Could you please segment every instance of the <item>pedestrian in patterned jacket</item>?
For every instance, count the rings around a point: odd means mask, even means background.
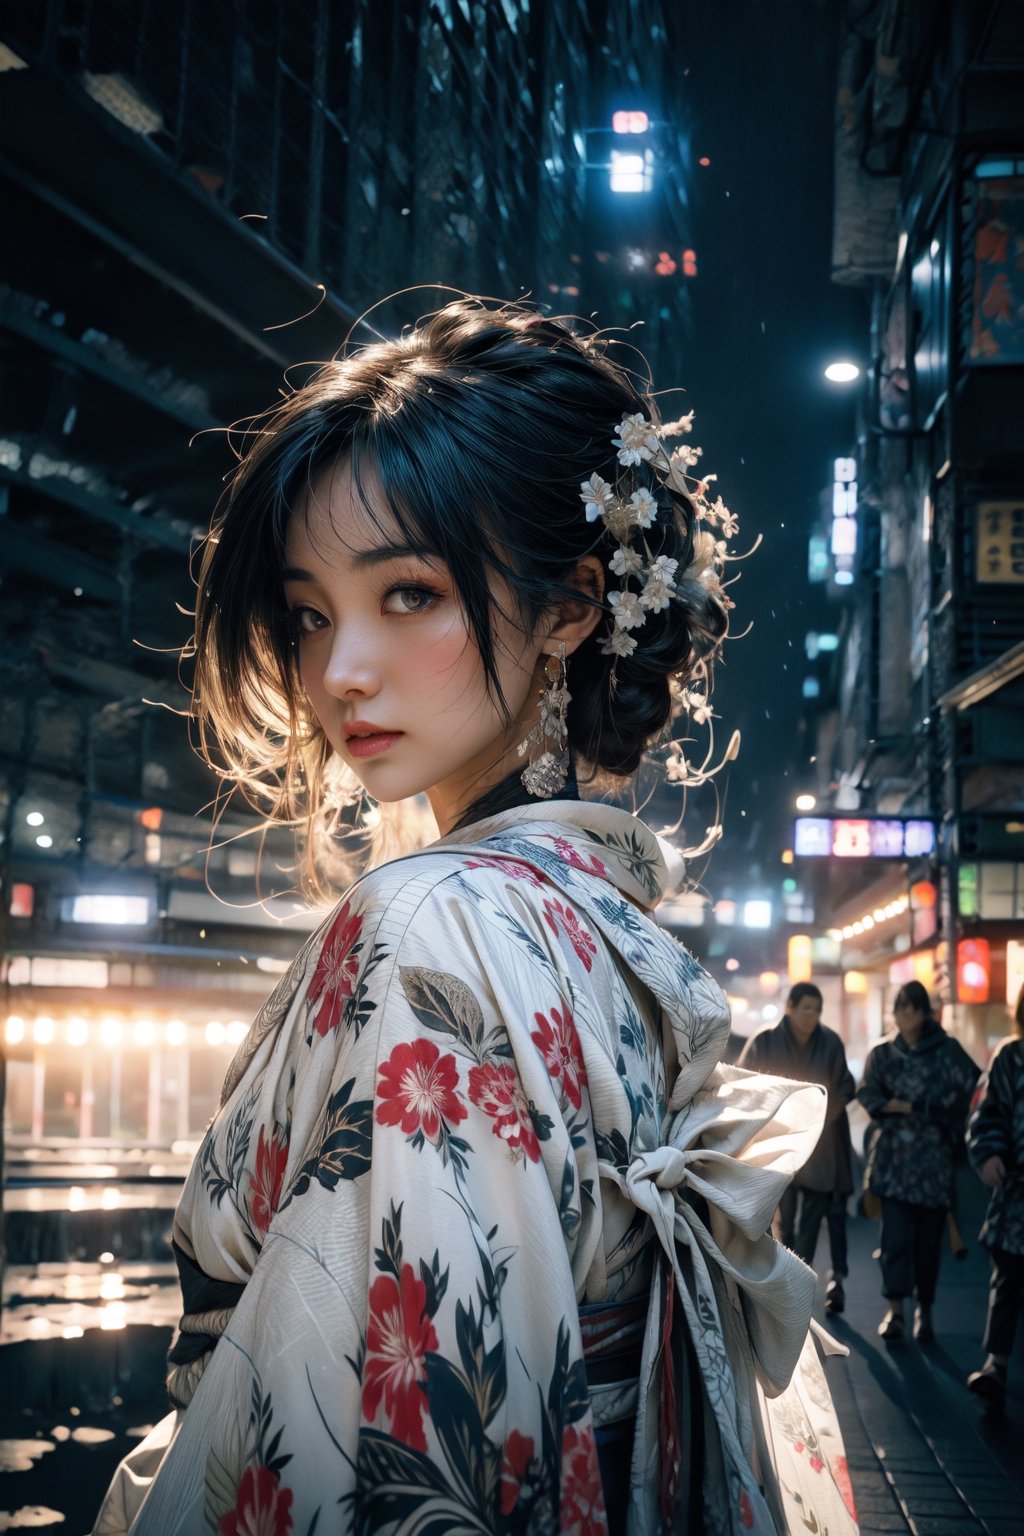
[[[960,1044],[934,1018],[926,988],[914,980],[901,987],[893,1003],[896,1032],[877,1042],[869,1053],[858,1099],[880,1128],[869,1158],[868,1188],[880,1198],[882,1208],[881,1249],[882,1290],[890,1305],[877,1331],[886,1340],[895,1341],[904,1337],[904,1300],[915,1293],[917,1304],[913,1335],[923,1344],[934,1340],[932,1312],[939,1265],[941,1240],[952,1198],[954,1168],[979,1070]]]
[[[968,1125],[967,1140],[969,1159],[992,1194],[980,1237],[989,1246],[992,1267],[987,1322],[983,1345],[987,1352],[985,1364],[968,1378],[967,1387],[988,1405],[1001,1411],[1005,1398],[1008,1361],[1024,1297],[1024,987],[1020,988],[1014,1012],[1015,1033],[1000,1043],[982,1080],[980,1098]]]

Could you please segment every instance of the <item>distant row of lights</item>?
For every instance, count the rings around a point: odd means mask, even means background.
[[[124,1020],[114,1017],[105,1017],[95,1021],[76,1016],[68,1018],[61,1028],[53,1017],[39,1015],[29,1022],[19,1015],[8,1015],[5,1025],[5,1040],[8,1045],[18,1045],[29,1039],[37,1045],[50,1045],[61,1041],[72,1047],[84,1047],[95,1041],[102,1045],[114,1048],[126,1044],[148,1049],[159,1043],[174,1047],[184,1046],[195,1031],[182,1019],[170,1019],[161,1026],[151,1019],[138,1019],[129,1025]],[[215,1019],[206,1022],[203,1032],[209,1046],[238,1045],[245,1037],[251,1025],[243,1020],[220,1021]]]
[[[861,936],[878,926],[906,912],[910,905],[908,896],[903,896],[876,908],[859,919],[842,927],[829,930],[829,936],[836,939],[848,939]]]

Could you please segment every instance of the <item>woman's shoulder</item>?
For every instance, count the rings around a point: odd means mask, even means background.
[[[944,1038],[941,1042],[941,1046],[950,1060],[954,1061],[959,1068],[970,1071],[976,1076],[980,1075],[980,1070],[973,1058],[959,1039],[946,1030],[943,1031]]]
[[[1001,1040],[995,1048],[989,1061],[987,1070],[990,1077],[994,1072],[1018,1078],[1024,1070],[1024,1037],[1014,1033]]]
[[[367,871],[349,890],[336,912],[332,929],[358,921],[365,934],[394,954],[413,945],[420,950],[434,938],[449,950],[453,945],[471,949],[524,938],[526,930],[557,929],[559,916],[572,923],[563,891],[527,850],[508,852],[482,846],[455,848],[437,844]]]

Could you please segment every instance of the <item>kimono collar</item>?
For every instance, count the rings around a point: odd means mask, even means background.
[[[525,806],[521,805],[463,827],[436,842],[432,847],[499,844],[510,838],[534,844],[548,856],[554,855],[570,866],[610,881],[632,903],[648,911],[680,885],[685,872],[680,854],[626,810],[598,801],[552,801]]]

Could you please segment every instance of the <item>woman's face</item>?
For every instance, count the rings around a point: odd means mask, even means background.
[[[894,1020],[901,1036],[909,1043],[914,1043],[920,1035],[926,1016],[924,1012],[905,1003],[894,1006]]]
[[[304,509],[293,514],[287,531],[284,586],[298,647],[302,685],[328,742],[378,802],[394,802],[425,791],[443,835],[475,799],[519,764],[516,747],[533,725],[542,673],[544,633],[526,637],[497,613],[492,618],[498,676],[512,721],[509,726],[487,687],[479,652],[469,632],[449,572],[435,557],[410,549],[379,495],[367,494],[378,520],[366,511],[346,466],[327,473],[315,486]],[[506,592],[493,588],[500,607],[510,608]]]

